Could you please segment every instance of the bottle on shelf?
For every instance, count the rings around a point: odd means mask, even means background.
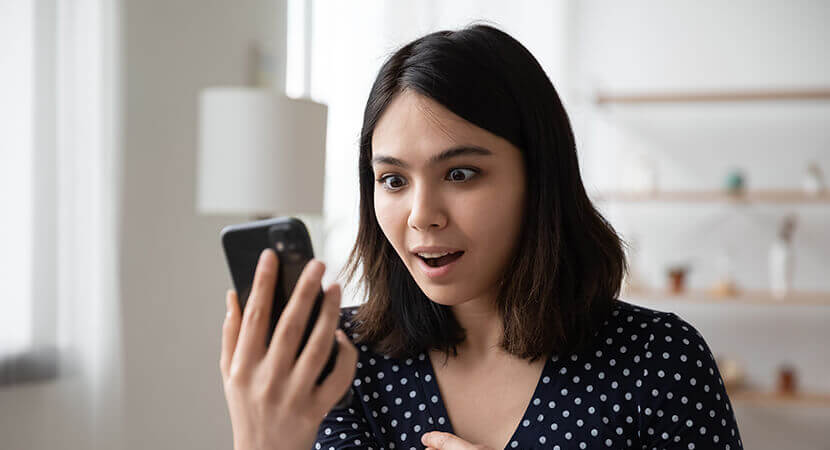
[[[794,258],[792,244],[792,237],[795,226],[795,215],[788,215],[783,219],[778,231],[778,236],[771,246],[769,252],[769,271],[771,292],[774,297],[780,300],[784,299],[792,290],[792,282],[794,266]]]

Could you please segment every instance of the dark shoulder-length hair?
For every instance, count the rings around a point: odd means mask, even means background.
[[[368,296],[354,318],[356,342],[373,345],[376,350],[394,357],[410,357],[432,349],[454,354],[466,335],[448,306],[435,303],[423,293],[381,229],[376,218],[373,199],[375,182],[371,165],[373,132],[379,119],[394,97],[407,89],[434,100],[467,121],[509,141],[521,150],[526,174],[526,205],[515,253],[500,279],[497,305],[504,323],[502,346],[509,353],[532,361],[543,356],[577,351],[589,344],[617,297],[626,266],[622,240],[589,201],[580,176],[574,138],[569,120],[553,85],[531,53],[515,39],[494,27],[478,24],[456,31],[441,31],[428,34],[400,48],[382,65],[366,103],[359,147],[360,214],[358,236],[345,269],[347,281],[352,282],[360,268],[359,280]]]

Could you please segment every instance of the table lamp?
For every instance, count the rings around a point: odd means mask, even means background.
[[[212,87],[201,91],[199,101],[199,148],[198,161],[197,212],[205,214],[245,214],[258,218],[276,215],[322,215],[324,180],[327,106],[305,99],[293,99],[271,89],[251,87]]]

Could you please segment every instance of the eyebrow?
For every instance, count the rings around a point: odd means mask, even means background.
[[[464,145],[450,148],[436,155],[432,156],[428,162],[428,165],[433,165],[456,157],[468,155],[474,155],[487,156],[492,155],[491,151],[482,147]],[[410,167],[407,163],[397,158],[381,155],[379,155],[372,158],[371,164],[373,166],[380,163],[393,165],[405,168]]]

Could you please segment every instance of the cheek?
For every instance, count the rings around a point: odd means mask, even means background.
[[[454,208],[456,221],[479,245],[487,245],[497,247],[509,246],[516,238],[523,213],[523,189],[508,185],[499,184],[490,186],[474,194],[457,198]]]
[[[392,245],[398,250],[404,236],[403,234],[406,223],[405,211],[388,195],[376,192],[374,198],[374,206],[376,218],[381,229]]]

